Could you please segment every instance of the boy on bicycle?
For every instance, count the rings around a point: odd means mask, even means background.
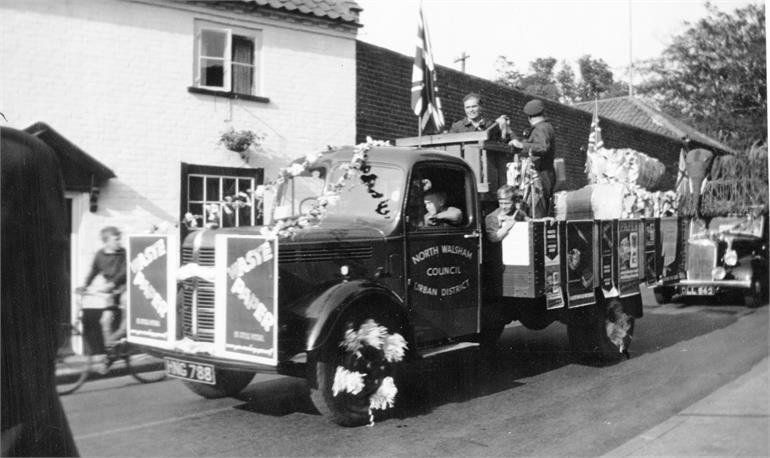
[[[86,278],[83,287],[79,288],[80,291],[86,291],[112,294],[111,304],[101,310],[100,322],[102,339],[98,338],[98,332],[91,336],[96,350],[112,345],[125,335],[125,323],[123,318],[124,296],[126,289],[126,273],[127,263],[125,249],[120,245],[121,233],[119,229],[113,226],[107,226],[100,231],[101,238],[104,245],[95,255],[90,272]],[[101,339],[103,345],[97,344]]]

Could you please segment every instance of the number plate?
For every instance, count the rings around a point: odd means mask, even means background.
[[[173,377],[212,385],[216,383],[214,365],[191,362],[167,357],[165,358],[166,368],[166,372],[169,376]]]
[[[703,296],[707,296],[714,295],[714,286],[700,286],[698,287],[687,287],[682,289],[684,289],[683,293],[686,295]]]

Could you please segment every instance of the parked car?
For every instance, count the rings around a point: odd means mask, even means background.
[[[747,307],[758,307],[768,301],[768,227],[766,214],[758,217],[751,216],[736,218],[713,218],[705,230],[691,235],[687,241],[686,252],[686,277],[674,283],[658,286],[654,289],[656,300],[659,304],[670,302],[675,295],[688,296],[713,296],[732,293],[741,293]]]

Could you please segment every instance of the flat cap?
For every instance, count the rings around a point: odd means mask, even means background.
[[[526,115],[530,116],[534,116],[542,114],[544,110],[544,106],[541,100],[536,99],[531,100],[525,105],[523,110]]]

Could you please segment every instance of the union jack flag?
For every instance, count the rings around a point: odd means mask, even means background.
[[[591,133],[589,134],[588,145],[588,152],[594,152],[603,147],[603,143],[601,135],[601,128],[599,127],[598,106],[598,99],[595,99],[595,104],[591,126]]]
[[[423,131],[428,122],[432,118],[436,127],[437,131],[441,131],[445,124],[436,82],[436,75],[427,26],[424,17],[421,4],[420,3],[416,51],[413,68],[411,96],[411,105],[414,113],[419,117],[420,127]]]

